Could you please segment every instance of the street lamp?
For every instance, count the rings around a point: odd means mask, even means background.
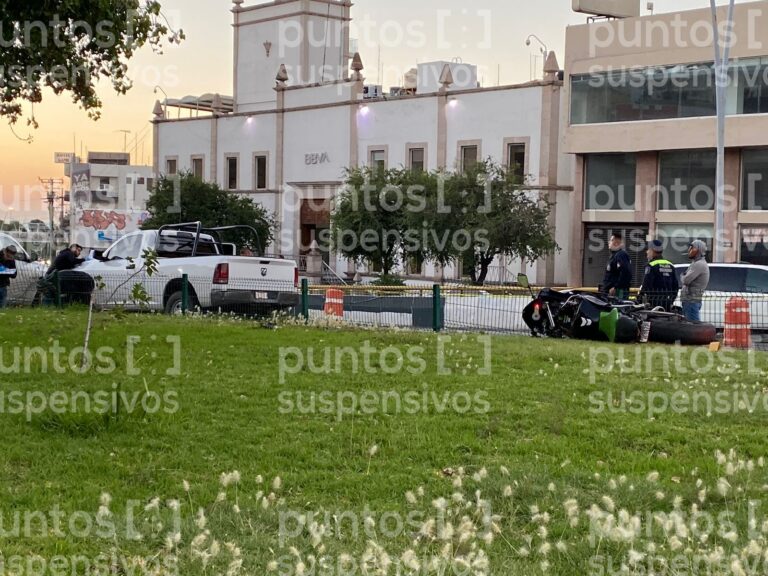
[[[724,220],[725,200],[725,168],[724,164],[725,144],[725,116],[727,99],[728,67],[730,56],[731,42],[729,38],[722,52],[721,51],[716,0],[710,0],[712,17],[715,56],[716,94],[717,122],[717,155],[716,178],[715,218],[714,262],[725,262]],[[730,0],[726,26],[726,31],[730,32],[733,22],[733,16],[735,0]]]
[[[164,118],[167,118],[167,106],[168,96],[167,94],[161,86],[158,85],[154,87],[153,92],[155,95],[159,90],[164,95],[165,99],[163,105]]]
[[[541,45],[540,51],[546,59],[549,53],[548,49],[546,45],[539,37],[534,34],[528,36],[525,42],[526,46],[531,46],[531,40],[534,39]]]

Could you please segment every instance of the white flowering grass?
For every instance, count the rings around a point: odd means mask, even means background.
[[[762,500],[768,492],[764,466],[766,414],[760,410],[735,414],[662,414],[650,421],[643,413],[590,411],[589,394],[596,391],[677,391],[701,389],[760,391],[766,383],[762,376],[711,374],[705,376],[627,373],[605,377],[593,385],[585,375],[591,344],[508,337],[493,338],[492,374],[479,374],[466,364],[481,364],[483,348],[469,335],[455,335],[445,350],[451,374],[439,376],[436,363],[437,340],[433,334],[305,326],[268,327],[242,320],[128,315],[119,322],[100,315],[95,319],[93,343],[124,350],[127,334],[141,337],[136,356],[142,377],[128,376],[123,358],[110,376],[45,373],[37,364],[30,374],[3,374],[3,391],[102,391],[117,383],[125,391],[155,390],[178,392],[180,408],[176,414],[138,412],[107,421],[100,415],[34,416],[0,415],[2,445],[0,515],[16,509],[87,511],[96,519],[125,522],[127,502],[134,499],[142,540],[78,538],[70,534],[35,539],[3,538],[3,556],[37,553],[50,557],[63,550],[91,555],[115,548],[132,558],[180,558],[184,574],[267,574],[270,564],[311,575],[321,558],[346,566],[364,561],[369,570],[434,571],[447,562],[479,574],[585,576],[595,555],[612,559],[611,568],[637,574],[649,557],[668,558],[707,553],[708,562],[723,561],[726,573],[737,574],[765,550],[766,504],[749,519],[749,500]],[[479,414],[432,406],[411,415],[393,408],[367,413],[360,410],[340,421],[328,413],[279,413],[278,394],[287,390],[305,392],[369,391],[445,395],[487,393],[488,410]],[[330,374],[300,373],[284,385],[278,383],[277,352],[280,347],[357,347],[367,339],[377,348],[423,346],[427,365],[422,372],[385,374],[374,360],[374,373],[352,372],[350,363]],[[82,313],[43,310],[3,313],[2,348],[59,343],[69,348],[81,345]],[[351,511],[361,520],[366,508],[377,513],[422,514],[413,527],[390,539],[375,521],[371,533],[351,534],[342,514]],[[320,516],[282,544],[278,534],[281,509],[303,514],[330,512],[330,523]],[[736,513],[734,524],[712,534],[696,533],[685,519],[700,513]],[[179,335],[182,345],[181,376],[165,374],[173,355],[164,338]],[[473,513],[483,501],[490,502],[498,533]],[[183,520],[178,530],[172,523],[177,511]],[[339,522],[344,530],[340,537],[332,530]],[[453,519],[441,524],[440,514]]]

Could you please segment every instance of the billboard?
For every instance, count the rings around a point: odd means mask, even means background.
[[[572,7],[574,11],[595,16],[622,18],[636,17],[640,16],[640,0],[572,0]]]

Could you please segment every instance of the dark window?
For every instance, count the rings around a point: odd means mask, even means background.
[[[166,162],[166,173],[169,175],[173,175],[177,174],[177,160],[175,159],[168,159]]]
[[[691,150],[687,151],[664,152],[660,153],[660,177],[659,210],[710,210],[714,209],[716,173],[716,152],[708,150]]]
[[[370,167],[378,170],[382,170],[386,169],[386,154],[384,150],[372,150],[370,153]]]
[[[479,153],[478,146],[474,145],[468,146],[461,146],[461,170],[464,171],[468,170],[472,168],[477,164],[478,160]]]
[[[110,178],[106,177],[101,177],[99,181],[100,188],[109,188],[110,186]]]
[[[508,144],[508,168],[515,176],[517,178],[523,181],[526,175],[525,172],[526,148],[525,144]]]
[[[731,292],[745,292],[745,287],[746,271],[742,268],[726,267],[710,266],[710,281],[706,291]]]
[[[204,177],[203,170],[203,158],[192,158],[192,172],[195,177],[201,179]]]
[[[267,189],[267,157],[262,155],[255,157],[255,188],[258,190],[263,190]]]
[[[154,179],[152,178],[147,178],[146,183],[147,188],[148,190],[152,190],[154,185]]]
[[[141,185],[145,185],[145,178],[143,177],[139,177],[138,180],[138,184]]]
[[[768,228],[742,228],[740,260],[747,263],[757,265],[768,265]]]
[[[739,68],[738,75],[739,89],[743,106],[742,113],[747,114],[768,113],[768,66],[763,65],[761,66],[756,63],[742,64]]]
[[[227,186],[229,190],[236,190],[238,187],[238,161],[237,157],[227,157]]]
[[[765,294],[768,293],[768,271],[760,269],[756,269],[748,268],[746,275],[746,292]]]
[[[742,155],[743,174],[742,177],[742,210],[768,210],[768,149],[755,149],[753,150],[743,150]]]
[[[590,210],[634,210],[636,199],[636,156],[632,154],[601,154],[586,156],[586,182],[585,209]]]
[[[424,148],[411,148],[409,151],[409,161],[410,169],[414,172],[423,172],[425,169],[425,152]]]
[[[131,176],[127,176],[126,179],[126,183],[127,185],[131,185],[133,182],[133,178]]]
[[[714,67],[712,63],[656,67],[625,71],[575,76],[571,78],[571,124],[581,124],[712,116],[716,113],[715,98]]]

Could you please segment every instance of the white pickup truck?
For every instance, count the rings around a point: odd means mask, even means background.
[[[99,307],[124,306],[129,309],[141,307],[141,303],[132,301],[131,294],[135,284],[142,284],[150,298],[149,309],[171,313],[180,312],[182,305],[182,278],[186,273],[189,284],[189,307],[203,310],[260,313],[285,309],[298,305],[299,301],[297,264],[291,260],[252,256],[238,256],[235,244],[220,241],[222,233],[236,229],[249,227],[203,228],[200,223],[164,226],[158,230],[143,230],[126,235],[100,254],[77,267],[73,272],[80,272],[100,281],[93,292],[94,304]],[[151,276],[147,273],[144,260],[146,250],[157,253],[157,269]]]

